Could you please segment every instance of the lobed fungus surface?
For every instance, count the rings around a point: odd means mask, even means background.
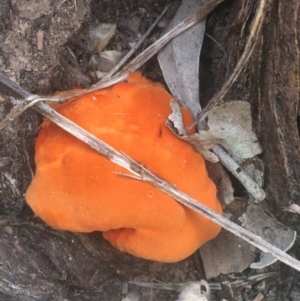
[[[147,183],[120,176],[118,173],[129,174],[129,172],[118,166],[51,122],[45,120],[36,140],[35,149],[36,173],[26,195],[26,201],[35,213],[50,226],[56,229],[78,232],[102,231],[105,238],[119,250],[144,258],[164,262],[176,262],[189,256],[203,244],[217,235],[220,230],[219,226],[177,202],[173,199]],[[164,124],[171,111],[169,103],[172,97],[161,85],[146,79],[139,73],[134,73],[124,82],[103,90],[98,91],[70,101],[57,107],[57,111],[70,119],[119,151],[123,152],[184,192],[219,213],[223,212],[216,196],[216,187],[207,175],[204,159],[187,143],[177,138]],[[186,110],[182,110],[187,125],[192,122],[192,115]]]

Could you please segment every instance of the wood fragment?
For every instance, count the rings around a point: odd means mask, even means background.
[[[44,38],[44,31],[42,30],[38,30],[36,33],[37,49],[39,50],[43,50]]]

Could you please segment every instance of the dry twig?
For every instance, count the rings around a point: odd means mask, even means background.
[[[226,94],[238,77],[243,69],[245,67],[249,60],[256,45],[258,38],[260,35],[261,30],[267,9],[267,0],[261,0],[251,27],[250,35],[247,42],[243,53],[235,68],[229,78],[222,87],[220,91],[210,100],[195,122],[197,124],[207,116],[207,112],[218,103],[222,101]]]
[[[280,273],[275,271],[273,272],[263,273],[247,277],[243,277],[243,279],[237,279],[230,282],[231,286],[235,288],[243,287],[244,286],[267,279],[273,277],[277,277],[281,274]],[[141,287],[164,290],[169,290],[180,291],[181,289],[185,284],[186,283],[181,283],[177,284],[173,283],[155,283],[157,282],[152,283],[137,281],[134,280],[127,283]],[[211,282],[213,283],[208,283],[210,287],[211,290],[216,291],[220,291],[221,289],[221,283]]]
[[[234,175],[247,190],[256,200],[261,201],[265,199],[266,195],[263,189],[244,171],[233,159],[220,145],[217,145],[213,147],[213,151],[218,157],[221,163]]]
[[[116,75],[106,80],[103,79],[89,88],[78,92],[70,91],[57,96],[49,96],[43,97],[36,95],[31,95],[25,98],[21,104],[10,112],[6,118],[0,123],[0,129],[2,129],[13,120],[19,116],[30,107],[41,101],[63,102],[71,98],[81,96],[91,92],[111,86],[125,80],[131,73],[137,70],[154,55],[160,50],[173,38],[204,19],[217,5],[225,0],[212,0],[205,5],[193,14],[185,19],[165,35],[163,36],[141,53],[133,60],[120,72]]]
[[[131,50],[126,54],[118,64],[101,79],[101,81],[105,81],[110,79],[124,64],[134,53],[138,48],[145,40],[167,11],[169,9],[170,5],[169,3],[163,11],[155,21],[144,34],[137,43],[137,44],[133,46]]]
[[[109,81],[99,83],[86,90],[79,93],[71,93],[66,97],[60,97],[40,98],[27,92],[0,73],[0,84],[6,89],[18,96],[27,99],[25,105],[28,106],[28,99],[35,102],[34,108],[53,122],[82,141],[86,143],[113,162],[126,169],[134,175],[134,178],[148,183],[164,192],[184,205],[203,215],[239,237],[263,251],[271,253],[274,257],[299,271],[300,271],[300,262],[295,259],[276,247],[275,247],[254,234],[230,221],[226,218],[198,202],[202,200],[195,200],[173,187],[174,186],[160,178],[132,159],[114,149],[60,114],[47,105],[41,102],[36,102],[39,100],[65,100],[71,97],[82,95],[114,84],[126,78],[132,72],[141,66],[149,57],[153,55],[172,38],[197,22],[201,21],[213,8],[224,0],[215,0],[206,5],[204,10],[199,11],[187,18],[176,27],[176,30],[171,30],[168,35],[163,37],[146,50],[143,55],[139,56],[134,60],[121,72]],[[262,14],[264,4],[266,0],[262,0],[259,12]]]
[[[201,200],[195,200],[184,193],[178,190],[172,185],[159,177],[129,157],[113,148],[79,126],[70,120],[61,115],[46,104],[42,102],[35,104],[34,108],[40,113],[59,126],[74,136],[81,140],[116,164],[124,168],[134,175],[135,179],[146,182],[159,189],[179,202],[218,224],[219,225],[264,252],[270,253],[279,260],[299,271],[300,271],[300,262],[283,251],[272,245],[261,238],[240,226],[232,222],[223,216],[215,212],[201,203]],[[0,83],[8,90],[13,92],[20,97],[26,98],[33,96],[0,73]]]

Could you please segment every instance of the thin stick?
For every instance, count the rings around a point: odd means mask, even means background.
[[[260,237],[240,226],[232,222],[223,216],[215,212],[201,203],[201,200],[195,200],[184,193],[178,190],[172,185],[159,177],[126,155],[118,151],[66,118],[55,111],[50,107],[42,102],[35,105],[35,109],[62,128],[90,146],[106,157],[114,163],[126,169],[142,181],[146,182],[157,188],[178,201],[182,204],[201,214],[212,221],[266,253],[271,253],[274,257],[297,270],[300,271],[300,262],[283,251],[267,242]]]
[[[155,21],[148,29],[140,39],[131,49],[122,59],[116,66],[101,79],[101,81],[105,81],[110,79],[124,64],[134,53],[138,48],[145,40],[167,11],[169,9],[170,5],[170,4],[166,6],[166,7],[158,17]]]
[[[220,145],[217,145],[213,147],[212,151],[216,154],[223,165],[234,175],[247,190],[256,200],[261,201],[265,199],[266,195],[264,190],[245,172]]]
[[[102,80],[88,88],[79,92],[73,92],[65,93],[59,96],[49,97],[46,99],[49,101],[65,101],[73,97],[77,97],[94,91],[108,87],[125,80],[131,73],[139,69],[144,64],[154,55],[159,51],[172,39],[194,25],[200,22],[218,5],[225,0],[212,0],[207,3],[200,9],[191,15],[186,18],[163,36],[151,45],[141,53],[126,66],[123,70],[113,77],[105,81]]]
[[[204,20],[207,15],[218,5],[225,0],[213,0],[208,2],[202,7],[179,23],[173,28],[146,49],[138,56],[127,65],[118,75],[126,74],[127,76],[138,69],[154,55],[159,51],[172,39],[193,26],[198,23]]]
[[[42,101],[62,102],[74,97],[78,97],[97,90],[103,89],[123,81],[133,72],[137,70],[154,55],[159,51],[173,38],[204,19],[217,5],[225,0],[211,0],[199,10],[185,19],[165,35],[159,39],[140,54],[123,69],[123,70],[113,77],[105,79],[103,79],[89,88],[78,92],[70,91],[57,96],[49,96],[41,97],[37,95],[31,95],[29,98],[25,97],[23,103],[13,109],[0,124],[0,130],[6,126],[25,111],[36,103]]]
[[[238,77],[245,66],[248,62],[256,45],[262,26],[265,16],[267,9],[267,0],[261,0],[251,27],[250,35],[248,39],[243,53],[235,68],[229,78],[222,87],[220,91],[210,100],[204,109],[199,115],[195,122],[195,124],[207,117],[207,112],[218,103],[222,101],[226,94]]]
[[[37,103],[47,99],[47,97],[43,98],[35,95],[30,95],[25,100],[20,103],[16,104],[11,110],[0,123],[0,130],[4,129],[6,127],[19,116],[28,109],[33,106]]]
[[[243,279],[241,279],[235,280],[230,282],[231,286],[236,288],[248,285],[254,282],[262,281],[263,280],[272,277],[276,277],[280,276],[280,273],[275,271],[276,272],[272,272],[264,273],[247,277],[243,277]],[[130,284],[146,288],[151,288],[165,290],[173,290],[181,292],[182,287],[187,283],[152,283],[137,281],[133,280],[128,282]],[[217,291],[221,290],[221,283],[211,282],[212,283],[208,282],[209,286],[210,286],[211,290]]]
[[[13,120],[27,109],[36,103],[43,100],[62,101],[72,97],[82,95],[92,91],[104,88],[117,83],[123,80],[125,80],[130,73],[136,70],[145,63],[148,59],[162,48],[169,40],[173,38],[198,22],[202,20],[204,16],[223,0],[219,0],[215,1],[211,1],[209,7],[208,5],[202,8],[181,22],[164,36],[149,47],[134,60],[121,72],[116,76],[108,80],[103,79],[90,89],[75,93],[73,92],[67,93],[63,96],[41,97],[36,95],[24,96],[25,100],[11,111],[0,124],[0,130],[6,126]],[[256,200],[263,200],[265,197],[265,193],[241,168],[220,146],[216,146],[213,150],[227,169],[233,173],[242,184],[253,196]],[[15,84],[15,89],[18,90],[19,86]],[[2,78],[3,83],[5,83],[6,78]]]
[[[223,99],[228,91],[232,85],[236,80],[245,66],[249,60],[255,47],[265,16],[267,8],[267,0],[261,0],[258,8],[256,14],[254,21],[253,20],[251,31],[242,56],[235,68],[233,72],[227,81],[223,86],[219,92],[210,100],[195,122],[196,123],[203,121],[206,116],[208,111]],[[211,150],[217,155],[219,159],[222,163],[241,183],[247,190],[250,193],[258,200],[260,201],[264,199],[266,194],[252,178],[247,175],[244,171],[226,152],[221,146],[217,145]]]
[[[25,100],[20,104],[12,109],[11,111],[0,124],[0,130],[7,126],[10,122],[23,113],[23,112],[36,103],[44,100],[53,101],[63,101],[73,97],[83,95],[92,91],[107,87],[126,79],[129,74],[137,69],[141,66],[153,55],[163,48],[163,46],[176,36],[203,19],[209,12],[223,0],[216,0],[211,2],[181,22],[164,36],[153,44],[138,56],[121,72],[116,76],[110,79],[104,80],[103,79],[90,89],[75,93],[73,92],[66,93],[62,96],[42,97],[36,95],[24,96]],[[265,198],[265,193],[237,164],[220,146],[216,146],[213,150],[220,160],[229,171],[231,171],[244,186],[253,196],[256,200],[261,200]],[[14,84],[14,89],[11,89],[11,91],[20,89],[18,85]],[[2,78],[3,83],[5,83],[6,78]]]
[[[34,107],[37,111],[66,131],[81,140],[116,164],[124,168],[133,174],[139,180],[146,182],[159,189],[182,204],[201,214],[235,235],[241,238],[264,252],[271,253],[274,257],[297,270],[300,271],[300,262],[283,251],[267,242],[260,237],[232,222],[223,216],[215,212],[201,203],[201,200],[195,200],[184,193],[178,190],[172,185],[159,177],[126,155],[116,150],[110,146],[65,117],[61,115],[45,103],[37,103]],[[0,73],[0,83],[5,88],[20,97],[30,97],[32,95],[10,80]]]

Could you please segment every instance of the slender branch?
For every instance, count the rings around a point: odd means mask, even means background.
[[[199,115],[195,122],[196,125],[200,121],[207,117],[207,112],[211,109],[218,103],[223,100],[226,94],[238,77],[245,66],[248,62],[256,45],[262,26],[265,16],[267,9],[267,0],[261,0],[258,8],[253,22],[251,28],[250,34],[243,53],[235,68],[229,78],[222,87],[220,91],[210,100],[204,109]]]
[[[217,145],[213,147],[212,151],[216,154],[223,165],[234,175],[247,190],[256,200],[261,201],[265,199],[266,195],[265,191],[246,173],[220,145]]]
[[[93,148],[113,162],[133,173],[137,179],[146,182],[159,189],[182,204],[201,214],[212,221],[266,253],[270,253],[279,260],[299,271],[300,271],[300,262],[283,251],[267,242],[260,237],[240,226],[232,222],[223,216],[215,212],[201,203],[201,200],[195,200],[177,189],[172,185],[150,171],[126,155],[116,150],[93,135],[58,113],[44,103],[39,103],[35,105],[35,109],[62,128],[87,144]]]
[[[231,286],[236,288],[244,286],[248,286],[248,285],[253,283],[254,282],[258,282],[271,277],[276,277],[280,276],[280,272],[272,272],[264,273],[247,277],[243,277],[243,279],[238,279],[230,282]],[[182,288],[186,283],[159,283],[153,282],[155,283],[150,283],[133,280],[127,283],[142,287],[147,288],[166,290],[173,290],[178,291],[180,292]],[[220,291],[221,289],[221,283],[214,282],[210,282],[208,283],[212,291]]]
[[[44,103],[41,102],[34,105],[34,108],[40,113],[59,126],[85,143],[116,164],[124,168],[133,174],[135,178],[148,183],[162,191],[184,205],[201,214],[237,236],[243,239],[252,245],[260,249],[261,251],[270,253],[279,260],[299,271],[300,271],[300,262],[283,251],[267,242],[260,237],[232,222],[223,216],[215,212],[201,203],[201,200],[195,200],[184,193],[178,190],[172,185],[159,177],[126,155],[116,150],[112,147],[99,139],[70,120],[60,114]],[[0,73],[0,83],[5,88],[20,97],[31,97],[32,95]]]
[[[33,95],[25,97],[24,101],[13,109],[0,124],[0,129],[2,129],[6,126],[13,120],[19,116],[30,107],[41,101],[49,101],[56,102],[60,101],[62,102],[74,97],[78,97],[97,90],[106,88],[125,80],[133,72],[137,70],[168,43],[172,39],[183,32],[204,19],[217,5],[225,0],[211,0],[199,10],[182,21],[170,31],[155,42],[141,53],[124,68],[123,70],[113,77],[109,78],[105,77],[97,83],[86,89],[78,92],[70,91],[57,96],[49,96],[41,97],[37,95]]]
[[[198,10],[189,16],[179,23],[173,28],[146,49],[138,56],[134,59],[116,76],[120,76],[123,74],[127,76],[139,68],[145,63],[154,55],[157,53],[172,39],[196,24],[204,20],[209,13],[217,6],[225,0],[212,0],[208,2]]]
[[[122,59],[118,64],[101,79],[101,81],[105,81],[110,79],[124,64],[134,53],[138,48],[145,40],[149,35],[154,28],[165,14],[169,8],[170,6],[170,4],[166,6],[166,7],[158,17],[155,21],[148,29],[140,39]]]
[[[40,102],[33,105],[37,111],[45,116],[62,128],[79,139],[86,143],[113,162],[121,166],[129,171],[138,179],[148,183],[164,192],[182,204],[188,207],[216,223],[264,252],[269,252],[279,260],[300,271],[300,262],[283,251],[272,245],[256,235],[229,220],[223,216],[218,214],[209,208],[200,203],[201,200],[195,200],[177,189],[172,185],[159,177],[129,157],[119,152],[110,146],[55,111],[46,104]],[[34,99],[35,96],[22,89],[19,85],[15,84],[0,73],[0,83],[6,89],[20,97]],[[89,90],[85,90],[82,94],[93,91],[112,84],[117,83],[116,78],[126,78],[138,64],[145,63],[142,59],[137,57],[125,70],[125,71],[114,77],[112,81],[103,83],[99,86],[94,86]],[[190,23],[196,16],[200,22],[208,12],[208,9],[205,13],[199,12],[187,18]],[[223,0],[216,0],[209,2],[211,10]],[[159,50],[154,47],[146,49],[148,54],[154,54]],[[180,29],[185,28],[185,23],[182,21]],[[165,45],[173,36],[164,40]],[[266,2],[264,0],[260,3]]]
[[[130,73],[136,70],[141,66],[152,56],[160,50],[173,38],[187,29],[204,19],[209,12],[213,10],[216,6],[224,0],[213,0],[208,3],[178,24],[164,36],[158,40],[139,55],[120,72],[115,77],[111,78],[103,79],[89,89],[74,93],[75,92],[69,92],[65,93],[61,96],[43,97],[36,95],[23,95],[24,100],[11,110],[11,111],[0,124],[0,130],[7,126],[10,122],[23,113],[23,112],[36,103],[44,100],[53,101],[63,101],[72,97],[83,95],[89,92],[107,87],[126,79]],[[233,173],[242,184],[253,196],[256,200],[263,200],[265,197],[265,193],[241,168],[220,146],[216,146],[213,150],[227,169]],[[14,89],[18,91],[19,87],[16,83],[10,83],[7,87],[12,84],[15,88],[11,89],[12,93]],[[6,80],[2,75],[0,83],[5,84]]]
[[[79,92],[73,92],[65,93],[59,96],[54,96],[46,98],[49,101],[65,101],[73,97],[77,97],[94,91],[108,87],[125,80],[131,73],[137,70],[166,45],[169,41],[189,28],[205,19],[208,14],[218,5],[225,0],[212,0],[207,3],[200,9],[191,15],[186,18],[163,36],[151,45],[141,53],[127,65],[125,67],[122,71],[117,74],[109,79],[104,81],[102,80],[88,88]]]
[[[267,9],[267,0],[261,0],[258,8],[251,28],[250,35],[246,44],[243,54],[231,75],[227,81],[223,86],[219,92],[210,100],[195,122],[196,124],[204,120],[207,116],[207,112],[223,99],[230,88],[236,80],[245,66],[248,62],[252,54],[258,39],[260,33]],[[260,188],[258,184],[244,172],[242,168],[231,158],[221,146],[217,145],[213,148],[213,151],[218,157],[222,163],[242,184],[257,200],[262,200],[265,198],[265,194],[264,190]]]

